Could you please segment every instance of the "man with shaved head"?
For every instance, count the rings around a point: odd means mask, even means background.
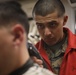
[[[38,0],[33,9],[33,17],[36,22],[36,25],[38,30],[41,37],[41,39],[36,45],[36,47],[45,61],[48,68],[50,70],[59,75],[76,75],[76,59],[75,61],[76,57],[76,35],[71,32],[68,28],[62,26],[65,26],[67,22],[68,18],[68,16],[64,13],[66,12],[65,9],[64,5],[62,4],[61,0]]]

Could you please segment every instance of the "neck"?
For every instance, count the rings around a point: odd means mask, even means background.
[[[1,69],[0,67],[0,75],[8,75],[12,72],[23,66],[27,61],[30,57],[29,56],[28,52],[25,50],[21,51],[16,53],[19,53],[14,56],[16,58],[12,59],[12,63],[8,62],[8,64],[4,64],[2,67]]]

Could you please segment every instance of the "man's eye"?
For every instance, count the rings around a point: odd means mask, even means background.
[[[43,29],[44,27],[45,26],[41,24],[37,24],[37,28],[39,29]]]
[[[49,27],[55,27],[59,24],[55,21],[51,22],[48,23]]]

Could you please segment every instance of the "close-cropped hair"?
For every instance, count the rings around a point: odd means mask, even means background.
[[[56,10],[58,14],[58,18],[59,17],[63,16],[65,12],[65,8],[61,1],[59,0],[38,0],[35,5],[33,9],[33,12],[32,13],[34,18],[34,14],[37,15],[45,16],[49,14],[54,13]]]
[[[15,1],[6,1],[4,2],[0,2],[0,27],[3,26],[11,26],[13,24],[14,25],[19,23],[20,24],[24,27],[27,34],[28,34],[29,30],[29,26],[27,14],[22,10],[20,3],[19,3]]]

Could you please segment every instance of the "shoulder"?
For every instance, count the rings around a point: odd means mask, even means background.
[[[75,37],[76,39],[76,35],[75,33]]]
[[[76,44],[76,33],[75,35],[75,46]]]
[[[35,65],[32,67],[24,74],[22,75],[55,75],[55,74],[48,70],[40,67],[37,65]]]
[[[76,34],[73,34],[73,37],[72,40],[73,38],[76,44]]]

